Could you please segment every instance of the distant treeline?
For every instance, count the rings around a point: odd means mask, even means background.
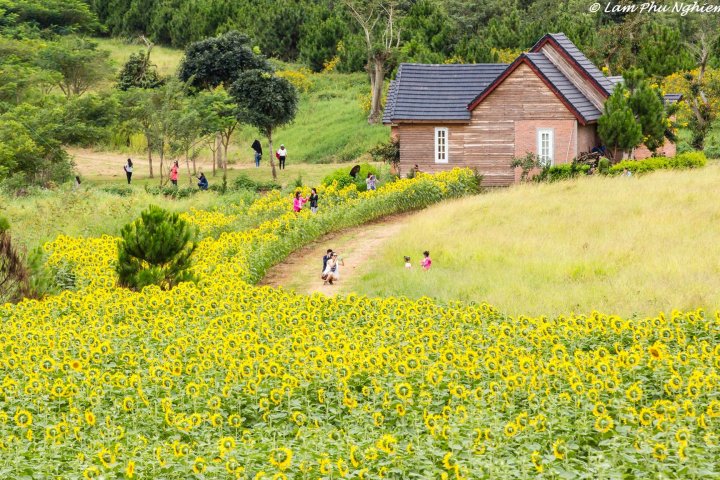
[[[235,29],[247,33],[267,56],[306,64],[317,72],[335,58],[339,71],[359,71],[364,68],[367,55],[362,32],[350,14],[347,3],[393,5],[400,19],[397,26],[402,29],[402,43],[389,66],[402,61],[439,63],[448,62],[487,62],[508,61],[519,51],[528,48],[546,32],[564,32],[599,65],[616,74],[631,66],[641,68],[649,75],[664,76],[697,65],[692,42],[703,30],[717,29],[713,16],[658,14],[590,13],[588,0],[549,1],[544,0],[273,0],[86,0],[109,36],[146,35],[155,42],[180,47],[197,40]],[[710,54],[717,63],[717,47]]]

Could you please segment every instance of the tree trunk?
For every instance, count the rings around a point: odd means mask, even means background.
[[[160,160],[160,168],[159,166],[160,174],[160,186],[163,186],[164,169],[164,141],[161,141],[159,146],[160,146],[159,154]]]
[[[371,79],[371,110],[368,119],[368,124],[376,124],[381,121],[382,113],[382,106],[381,104],[384,80],[384,59],[377,54],[372,60],[370,71]]]
[[[216,174],[216,167],[221,168],[223,164],[222,151],[222,147],[221,149],[222,144],[221,135],[219,132],[216,137],[216,149],[217,153],[216,158],[216,165],[214,165],[213,170],[213,176],[217,175]]]
[[[150,136],[146,134],[147,148],[149,167],[149,178],[154,178],[153,169],[152,148]]]
[[[227,152],[229,145],[230,138],[229,135],[226,142],[224,138],[223,139],[222,145],[223,149],[223,180],[225,183],[227,179],[228,165],[228,159]]]
[[[277,176],[275,162],[275,153],[273,149],[272,136],[272,131],[270,128],[266,133],[268,139],[269,145],[269,157],[271,168],[273,178],[273,182],[277,180]]]

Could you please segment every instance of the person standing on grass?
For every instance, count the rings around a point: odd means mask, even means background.
[[[279,161],[279,168],[281,169],[285,169],[285,164],[287,155],[287,151],[284,146],[284,144],[281,144],[280,149],[276,152],[276,156]]]
[[[255,152],[254,156],[256,167],[257,169],[260,165],[260,161],[262,157],[262,148],[261,144],[259,140],[255,139],[251,147]]]
[[[366,182],[367,190],[376,190],[376,178],[374,174],[370,173],[368,173],[368,175],[366,179]]]
[[[179,166],[178,161],[175,161],[171,169],[170,174],[170,180],[175,187],[177,187],[178,182],[178,178]]]
[[[132,161],[129,157],[126,164],[123,167],[126,174],[127,179],[127,183],[130,184],[131,182],[132,175],[133,171],[133,165]]]
[[[422,268],[427,271],[431,268],[432,262],[430,258],[430,256],[429,251],[424,251],[423,253],[424,257],[421,261]]]
[[[316,188],[312,188],[311,190],[311,194],[309,197],[310,208],[312,213],[317,213],[318,209],[318,202],[319,196],[318,196]]]
[[[293,210],[297,213],[301,211],[304,204],[309,200],[305,199],[307,198],[301,197],[301,192],[297,191],[294,198],[293,203]]]

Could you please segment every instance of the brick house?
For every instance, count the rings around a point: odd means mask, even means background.
[[[520,174],[510,167],[512,158],[534,152],[545,162],[553,164],[569,163],[580,153],[589,151],[601,143],[597,135],[597,121],[602,113],[604,103],[621,77],[607,77],[562,33],[545,35],[526,53],[522,53],[512,64],[401,64],[395,79],[390,84],[383,123],[391,126],[391,136],[400,140],[400,167],[405,173],[416,164],[425,172],[434,172],[464,166],[477,168],[484,176],[484,183],[489,186],[506,186],[518,181]],[[675,154],[675,146],[667,141],[662,153],[671,156]],[[651,153],[642,147],[634,151],[636,158],[644,158]],[[667,95],[665,101],[678,101],[677,96]]]

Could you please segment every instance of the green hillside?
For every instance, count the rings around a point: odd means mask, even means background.
[[[388,139],[390,129],[381,125],[369,125],[366,120],[367,114],[362,108],[363,98],[369,94],[369,81],[364,73],[314,73],[297,65],[273,61],[277,72],[286,72],[300,87],[300,102],[297,116],[291,125],[279,129],[274,135],[276,145],[284,142],[290,153],[290,161],[314,163],[331,163],[352,161],[363,155],[373,146]],[[164,76],[175,75],[183,56],[182,50],[159,46],[154,46],[151,55],[152,62],[158,66],[158,72]],[[126,62],[130,55],[142,49],[140,45],[127,43],[117,39],[97,39],[101,48],[110,52],[110,58],[117,69]],[[244,162],[251,158],[250,146],[258,134],[252,127],[243,127],[236,134],[229,154],[231,161]],[[112,87],[110,82],[104,88]]]

